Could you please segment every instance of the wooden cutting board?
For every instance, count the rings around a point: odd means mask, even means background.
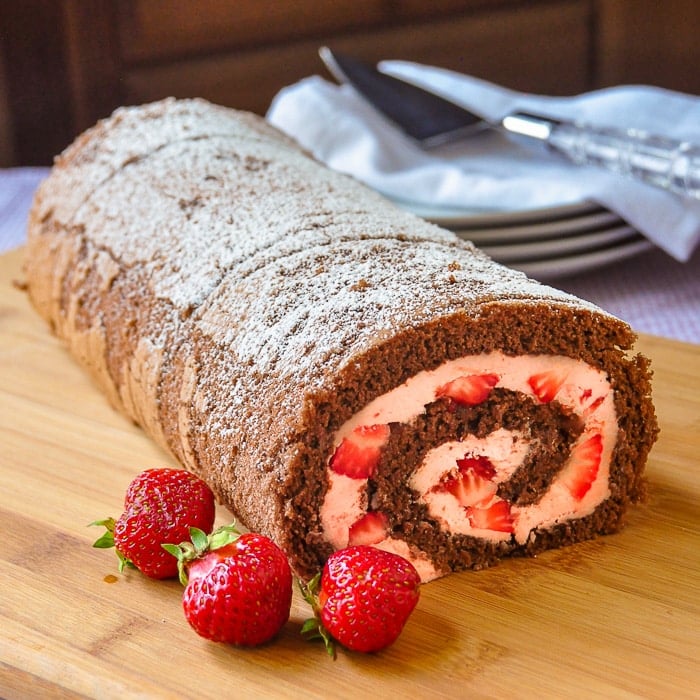
[[[631,511],[625,532],[527,559],[513,559],[487,571],[456,574],[424,586],[419,604],[398,642],[382,654],[366,656],[342,652],[334,663],[319,646],[299,639],[300,625],[310,611],[295,592],[291,618],[275,642],[259,649],[243,650],[204,641],[192,632],[182,616],[179,583],[150,581],[136,572],[118,575],[114,553],[90,547],[98,532],[86,524],[100,517],[119,514],[125,486],[140,469],[173,463],[137,429],[115,413],[50,333],[12,281],[21,278],[19,251],[0,257],[0,694],[3,698],[66,697],[122,698],[339,697],[418,697],[699,697],[700,685],[700,347],[645,336],[639,343],[655,365],[655,396],[662,432],[648,465],[650,502]],[[231,520],[222,508],[219,522]]]

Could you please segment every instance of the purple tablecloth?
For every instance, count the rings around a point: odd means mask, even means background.
[[[555,285],[593,302],[628,322],[639,332],[700,344],[700,250],[686,263],[679,263],[660,250],[652,250],[639,256],[592,271],[557,280]],[[25,239],[26,219],[34,190],[48,170],[40,168],[0,169],[0,253],[21,245]]]

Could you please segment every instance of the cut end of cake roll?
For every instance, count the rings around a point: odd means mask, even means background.
[[[370,544],[408,557],[425,582],[454,571],[487,567],[505,556],[536,553],[620,530],[629,505],[645,498],[644,463],[658,433],[651,398],[647,358],[625,354],[633,337],[626,325],[582,309],[519,301],[511,304],[486,303],[476,315],[459,314],[434,326],[412,329],[370,352],[360,372],[349,371],[348,384],[337,391],[343,401],[325,407],[321,423],[336,409],[331,439],[323,443],[324,485],[305,516],[316,523],[315,534],[328,550],[355,544]],[[366,401],[362,389],[370,377],[377,388]],[[308,553],[306,533],[297,547],[302,558]],[[552,355],[551,348],[565,341],[571,346]],[[308,574],[318,563],[310,560]]]
[[[396,207],[350,178],[325,168],[259,118],[196,100],[169,100],[121,110],[79,138],[59,159],[37,195],[31,215],[25,265],[30,299],[119,410],[136,422],[184,466],[203,477],[245,526],[276,539],[301,578],[313,577],[333,550],[361,542],[397,552],[414,562],[424,581],[458,570],[483,568],[510,554],[530,554],[619,530],[629,505],[644,497],[644,465],[657,433],[647,359],[633,352],[635,335],[628,325],[593,305],[495,263],[469,243]]]

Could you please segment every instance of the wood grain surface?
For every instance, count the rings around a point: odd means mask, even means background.
[[[698,698],[700,678],[700,347],[649,337],[640,338],[640,348],[652,358],[655,373],[654,392],[662,433],[648,464],[649,502],[632,510],[624,532],[528,559],[513,559],[487,571],[456,574],[423,586],[420,602],[397,644],[380,654],[366,656],[342,652],[334,663],[318,645],[301,641],[298,631],[309,610],[296,591],[290,620],[273,643],[248,651],[204,641],[190,630],[181,612],[179,583],[150,581],[136,572],[118,574],[114,553],[90,547],[98,532],[86,525],[97,518],[119,514],[125,488],[140,469],[173,463],[141,431],[114,412],[33,311],[14,280],[21,280],[21,250],[0,258],[0,698],[105,698],[372,697],[617,697]],[[232,517],[222,508],[217,516],[221,524]]]

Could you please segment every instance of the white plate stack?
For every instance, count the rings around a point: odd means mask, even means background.
[[[594,203],[586,202],[539,209],[502,212],[469,212],[457,209],[434,208],[412,203],[396,202],[401,206],[428,220],[454,232],[460,237],[471,241],[494,259],[538,279],[556,279],[599,267],[636,255],[653,247],[652,243],[618,216]]]

